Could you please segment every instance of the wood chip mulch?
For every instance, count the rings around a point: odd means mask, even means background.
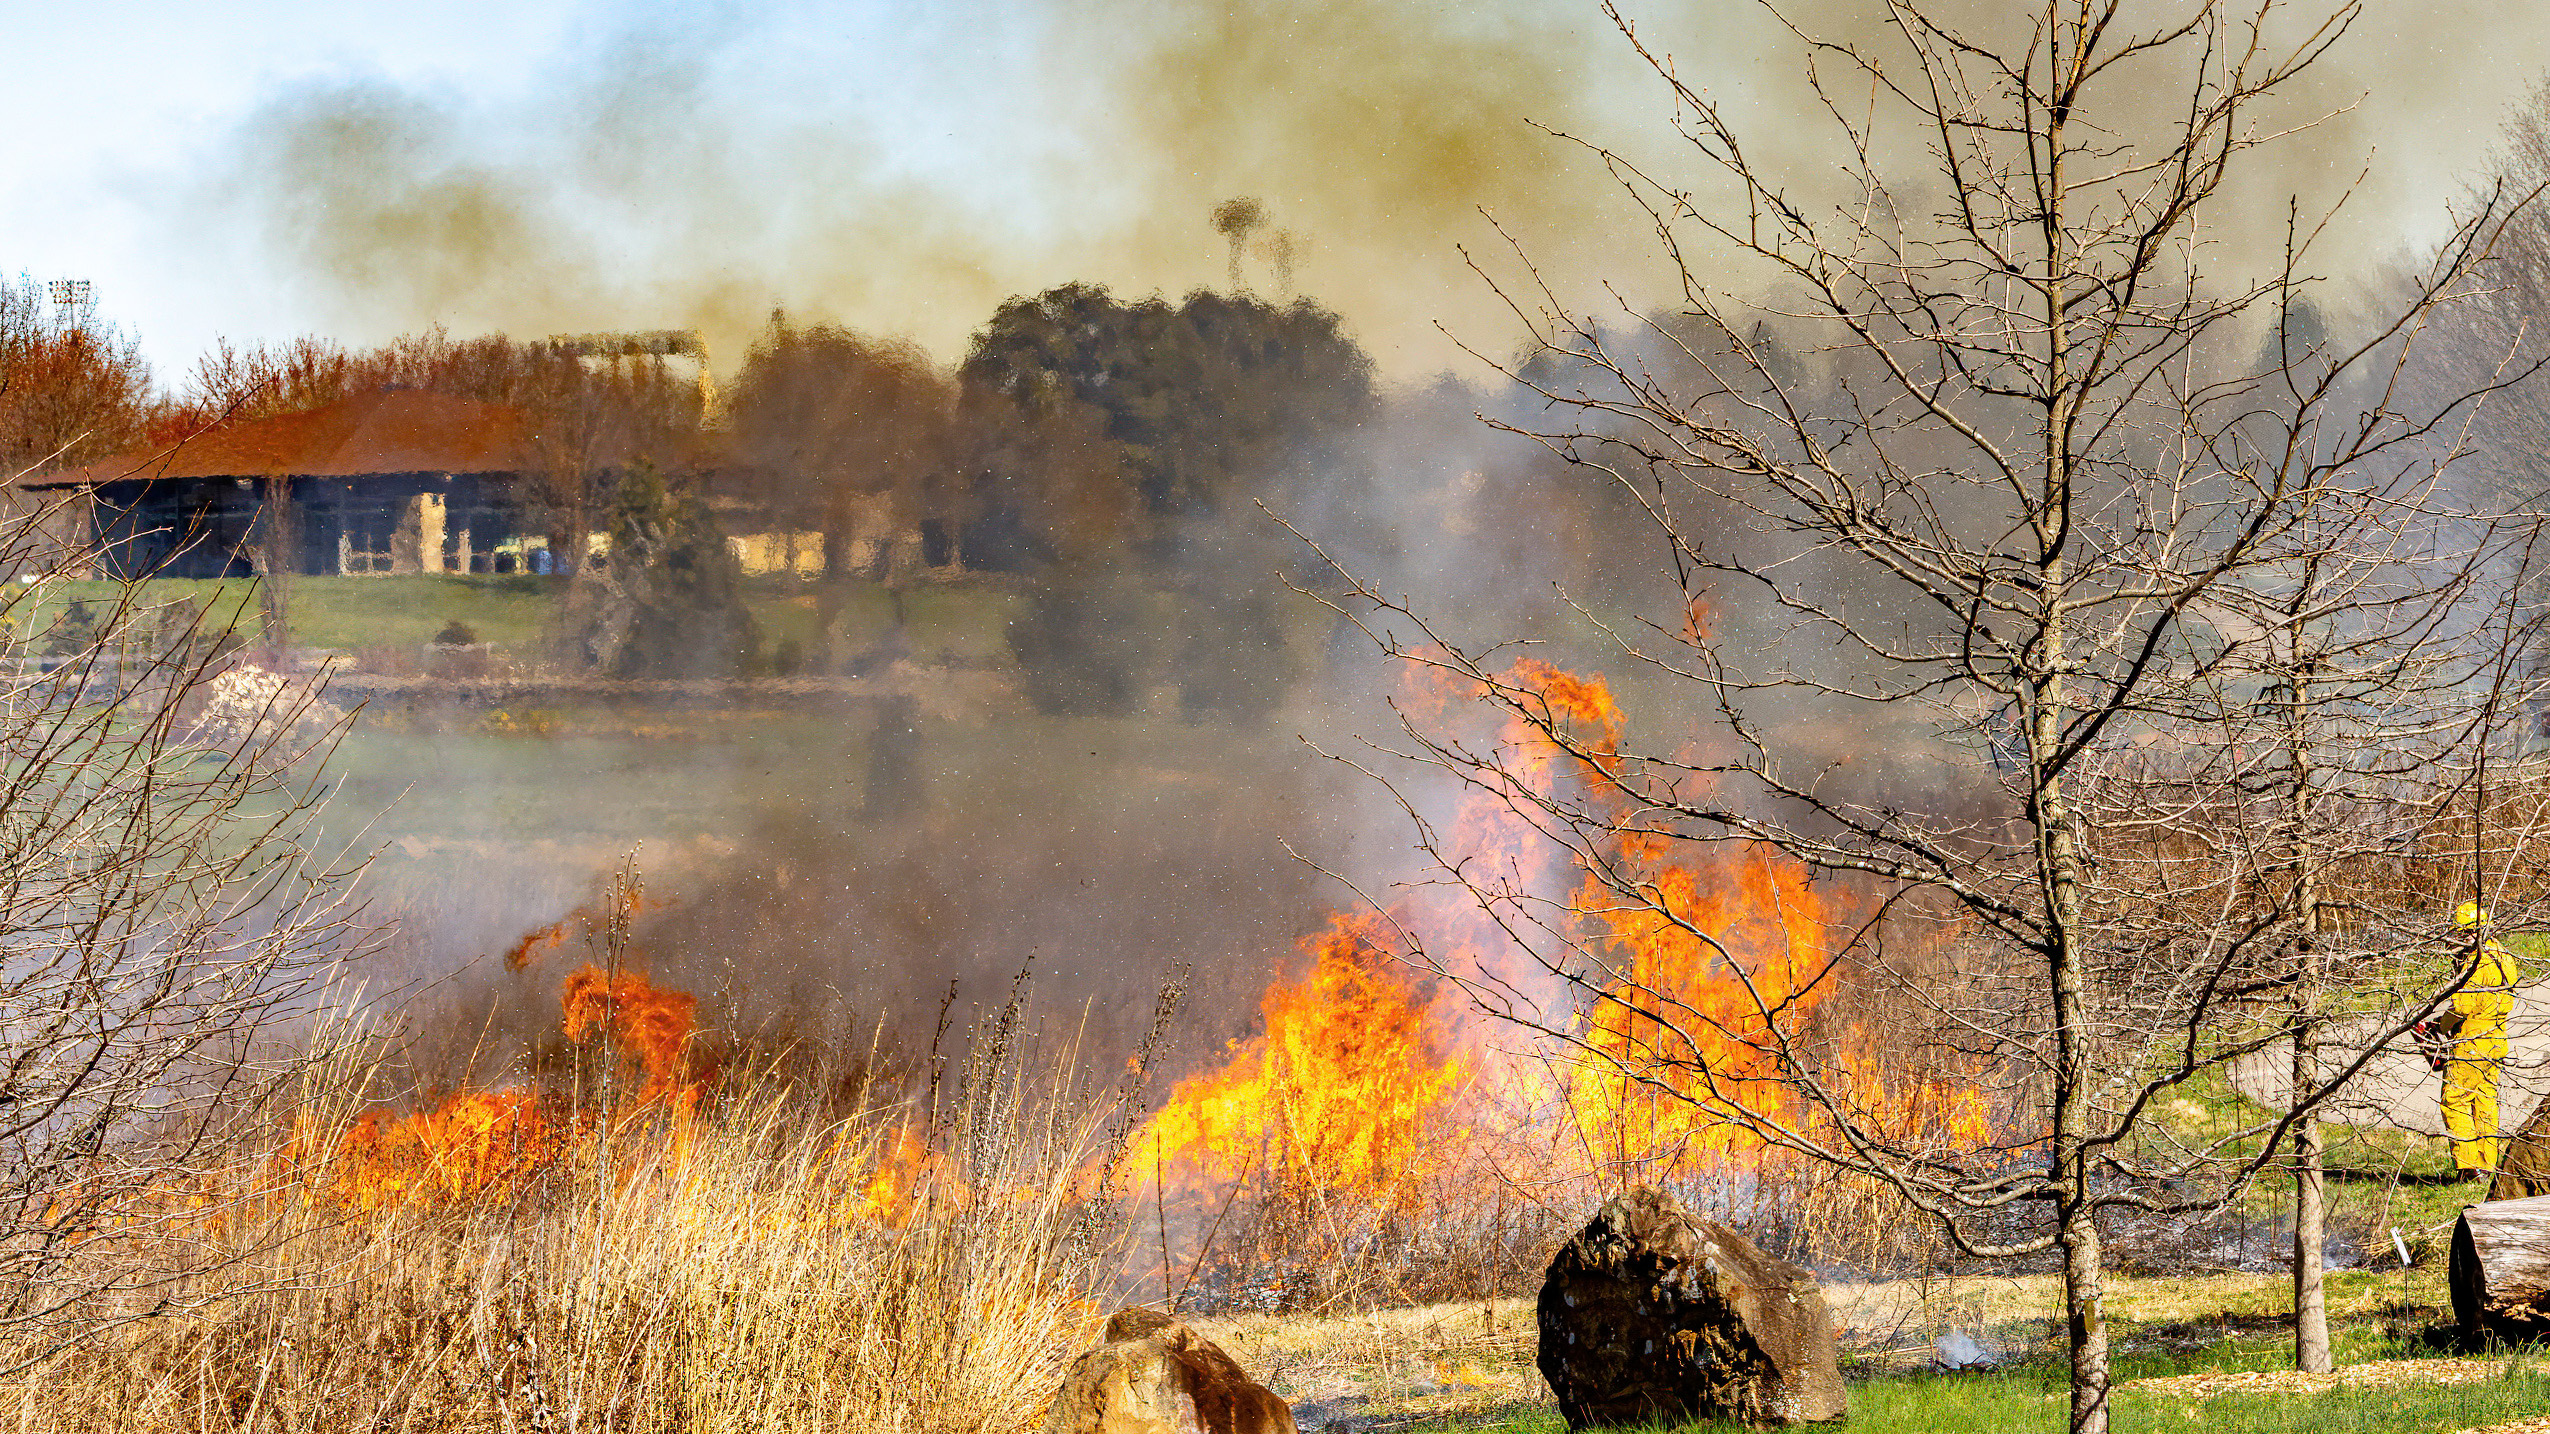
[[[2199,1374],[2129,1381],[2121,1388],[2159,1396],[2207,1398],[2231,1394],[2305,1394],[2337,1388],[2380,1388],[2423,1384],[2440,1385],[2482,1382],[2502,1375],[2506,1366],[2500,1361],[2413,1359],[2361,1363],[2324,1374],[2285,1370]],[[2531,1424],[2500,1426],[2484,1434],[2550,1434],[2550,1420]]]

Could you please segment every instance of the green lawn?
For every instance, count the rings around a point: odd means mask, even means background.
[[[352,651],[363,647],[423,645],[455,619],[470,626],[482,641],[511,645],[536,641],[548,621],[560,580],[530,576],[382,575],[295,578],[288,587],[287,616],[294,645]],[[260,621],[258,583],[255,579],[196,580],[160,579],[137,584],[137,602],[149,606],[189,602],[204,606],[210,626],[235,625],[251,629]],[[97,608],[116,601],[126,585],[108,581],[56,581],[45,583],[25,600],[22,631],[40,631],[75,601]]]
[[[2209,1434],[2449,1434],[2550,1412],[2550,1373],[2520,1363],[2504,1378],[2462,1385],[2418,1385],[2305,1394],[2229,1394],[2206,1398],[2119,1389],[2113,1397],[2113,1427],[2121,1434],[2168,1430],[2202,1430]],[[2017,1368],[1998,1372],[1893,1374],[1852,1381],[1846,1429],[1854,1434],[2050,1434],[2066,1424],[2067,1383],[2057,1362],[2041,1357]],[[2128,1355],[2118,1361],[2117,1382],[2198,1372],[2290,1368],[2290,1353],[2280,1339],[2243,1336],[2185,1356]],[[1487,1434],[1560,1434],[1566,1427],[1553,1408],[1497,1418],[1407,1425],[1410,1434],[1463,1430]],[[1741,1423],[1711,1421],[1651,1427],[1659,1434],[1741,1434]],[[2368,1349],[2360,1342],[2340,1360],[2406,1357],[2399,1348]]]
[[[510,647],[534,645],[545,631],[564,580],[530,575],[382,575],[297,578],[288,585],[288,618],[294,645],[352,651],[369,646],[414,646],[433,640],[447,623],[458,622],[471,629],[479,641]]]
[[[428,643],[449,621],[463,622],[483,641],[513,648],[535,645],[546,631],[565,580],[531,575],[374,575],[294,578],[288,588],[288,616],[295,645],[345,650]],[[905,596],[910,654],[923,661],[988,662],[1007,657],[1007,625],[1025,601],[1018,593],[992,583],[971,581],[916,587]],[[803,649],[812,648],[818,605],[813,586],[785,577],[748,580],[745,595],[769,647],[791,639]],[[139,584],[140,601],[152,605],[184,601],[206,604],[219,622],[252,625],[258,620],[258,583],[252,579],[206,580],[162,579]],[[892,625],[893,598],[879,583],[845,584],[834,627],[837,652],[846,656],[874,648]],[[114,602],[124,585],[106,581],[54,581],[20,598],[20,630],[41,631],[75,600],[97,605]]]
[[[471,629],[480,641],[525,651],[536,646],[546,633],[565,580],[531,575],[376,575],[295,578],[288,586],[288,619],[294,645],[350,651],[371,647],[423,645],[456,620]],[[909,652],[922,661],[994,662],[1007,656],[1007,624],[1024,600],[1007,589],[984,582],[917,587],[906,595]],[[818,604],[811,585],[784,578],[749,580],[745,594],[769,649],[791,640],[803,651],[813,648]],[[206,580],[162,579],[138,584],[139,601],[151,605],[188,601],[205,605],[215,624],[252,627],[259,619],[258,583],[252,579]],[[891,626],[893,600],[881,584],[847,584],[834,626],[837,653],[846,656],[874,648]],[[54,581],[19,599],[19,630],[43,631],[76,600],[98,606],[116,601],[124,585],[106,581]]]

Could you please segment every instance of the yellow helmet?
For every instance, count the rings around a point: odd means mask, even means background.
[[[2453,924],[2461,929],[2471,929],[2487,925],[2491,914],[2474,900],[2464,900],[2456,907],[2453,914]]]

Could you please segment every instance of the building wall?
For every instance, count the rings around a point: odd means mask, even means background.
[[[296,478],[289,481],[286,563],[301,574],[509,571],[526,564],[525,526],[511,506],[504,475],[397,474],[346,478]],[[111,576],[223,577],[252,575],[270,560],[263,485],[252,479],[131,480],[99,486],[94,529],[105,550],[103,564]]]
[[[743,572],[748,575],[788,574],[803,577],[821,576],[824,570],[823,534],[818,530],[749,533],[729,536],[727,540]]]
[[[243,552],[251,543],[259,506],[251,479],[125,480],[99,485],[94,491],[96,529],[103,575],[118,578],[156,577],[213,578],[249,575],[253,570]]]

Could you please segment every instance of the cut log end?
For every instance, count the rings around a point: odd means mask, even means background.
[[[2491,1201],[2465,1208],[2454,1229],[2447,1274],[2455,1315],[2465,1338],[2540,1339],[2550,1335],[2550,1195]]]

